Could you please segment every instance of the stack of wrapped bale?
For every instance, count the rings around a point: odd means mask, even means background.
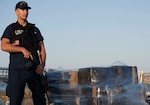
[[[55,103],[57,105],[78,105],[80,101],[79,95],[80,96],[81,96],[80,87],[79,89],[78,80],[78,71],[53,71],[46,73],[46,74],[48,78],[49,84],[49,95],[50,101],[51,103]]]
[[[47,78],[48,76],[49,86],[49,93],[50,101],[56,105],[133,105],[133,103],[137,105],[147,105],[145,101],[143,85],[142,86],[138,84],[137,67],[135,66],[113,66],[109,67],[97,67],[81,68],[77,70],[66,70],[68,71],[63,70],[57,71],[57,70],[46,73]],[[133,100],[130,99],[133,98],[133,94],[137,94],[140,96]],[[139,104],[135,103],[138,99]],[[132,90],[132,89],[137,89],[133,91]],[[139,89],[141,90],[139,92],[138,88]]]

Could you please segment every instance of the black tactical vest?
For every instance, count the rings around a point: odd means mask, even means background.
[[[27,60],[27,62],[24,66],[24,69],[29,70],[31,67],[32,69],[38,67],[36,66],[40,64],[39,56],[37,51],[40,50],[39,43],[37,38],[37,34],[34,32],[36,32],[35,29],[35,25],[30,23],[26,24],[28,25],[24,27],[22,26],[17,22],[17,23],[10,24],[12,25],[12,36],[11,40],[10,40],[13,45],[15,42],[15,45],[17,40],[17,46],[20,46],[25,48],[29,51],[30,51],[33,57],[33,60],[29,59],[25,59]]]
[[[17,22],[15,23],[13,23],[12,26],[13,31],[11,41],[12,44],[16,42],[14,41],[18,41],[19,43],[18,47],[19,46],[20,46],[24,47],[31,52],[37,52],[38,49],[39,51],[39,45],[36,34],[35,33],[35,24],[28,23],[27,26],[24,27],[22,26]]]

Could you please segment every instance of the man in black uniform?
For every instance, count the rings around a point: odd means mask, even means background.
[[[32,96],[34,104],[35,105],[46,105],[46,101],[43,89],[40,81],[40,77],[44,70],[45,63],[46,57],[46,53],[44,45],[43,38],[39,30],[34,24],[28,23],[27,19],[28,15],[28,10],[31,9],[25,1],[21,1],[16,4],[15,10],[17,17],[17,22],[15,23],[10,24],[5,30],[1,38],[1,48],[2,50],[10,53],[9,73],[8,84],[6,91],[6,93],[10,99],[10,105],[21,105],[24,95],[24,90],[26,83],[27,83],[32,92]]]

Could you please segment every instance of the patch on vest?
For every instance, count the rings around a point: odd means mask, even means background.
[[[18,29],[20,30],[15,30],[15,35],[19,35],[23,33],[25,31],[23,30],[22,30]]]

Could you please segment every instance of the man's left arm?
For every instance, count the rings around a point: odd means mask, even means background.
[[[46,59],[46,52],[45,48],[44,43],[45,42],[41,41],[39,43],[40,48],[39,53],[40,61],[41,63],[37,66],[36,73],[38,74],[42,74],[44,70]]]

